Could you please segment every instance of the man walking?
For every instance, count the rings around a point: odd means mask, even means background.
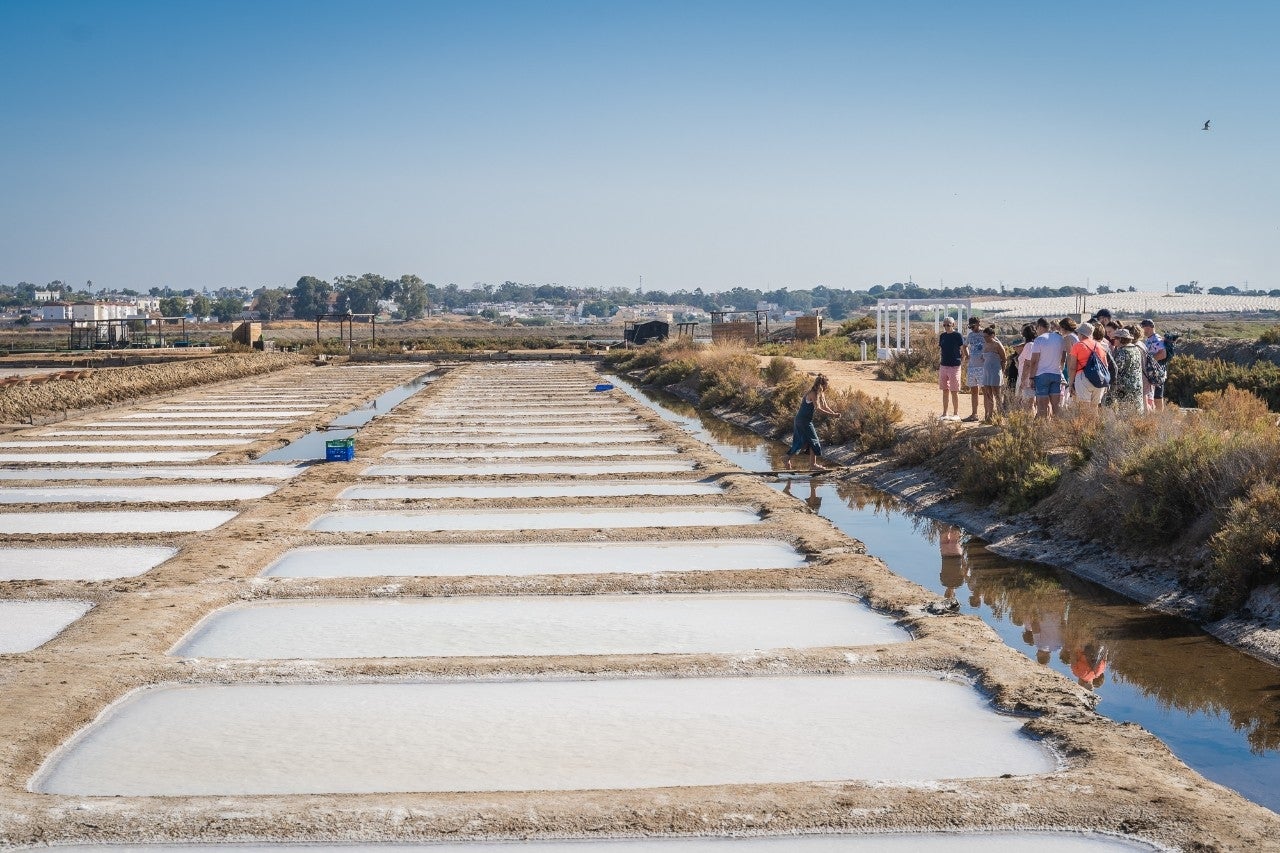
[[[1032,353],[1022,386],[1034,388],[1036,414],[1038,418],[1051,417],[1057,414],[1062,401],[1063,368],[1066,362],[1066,355],[1063,336],[1051,327],[1047,319],[1041,316],[1036,323],[1038,335],[1030,345]]]
[[[959,378],[965,344],[963,336],[955,330],[955,320],[948,316],[943,322],[943,331],[939,336],[939,345],[941,353],[939,372],[939,384],[942,394],[942,420],[959,420],[958,395],[960,384]],[[948,397],[949,396],[952,415],[948,416]]]

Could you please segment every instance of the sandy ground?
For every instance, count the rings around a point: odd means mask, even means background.
[[[320,579],[256,577],[265,566],[291,548],[308,545],[416,542],[651,541],[653,530],[373,534],[323,534],[306,530],[309,521],[340,504],[336,495],[453,390],[494,381],[478,364],[459,368],[360,432],[356,462],[315,465],[268,497],[241,505],[241,515],[212,532],[183,535],[95,537],[94,543],[165,543],[179,546],[179,555],[140,577],[98,582],[0,582],[3,599],[76,598],[95,601],[95,610],[34,652],[0,656],[0,846],[77,842],[338,840],[355,841],[604,836],[1042,828],[1091,829],[1132,835],[1182,850],[1273,850],[1280,817],[1196,775],[1139,726],[1111,722],[1092,712],[1093,695],[1008,647],[976,616],[931,615],[937,596],[897,576],[802,503],[779,494],[628,398],[623,403],[698,466],[697,475],[725,483],[726,496],[667,498],[663,505],[750,504],[761,510],[764,523],[742,528],[663,530],[662,539],[779,538],[807,553],[810,564],[794,570],[681,572],[677,566],[647,574]],[[78,797],[30,793],[27,783],[52,750],[94,719],[108,704],[137,688],[156,684],[539,677],[734,676],[925,671],[972,680],[1004,711],[1025,717],[1025,732],[1046,742],[1060,759],[1060,770],[1044,775],[906,784],[843,781],[603,791],[198,797]],[[895,645],[786,650],[752,655],[655,655],[258,661],[182,660],[165,654],[203,615],[230,602],[274,598],[693,591],[737,589],[822,589],[856,596],[896,618],[915,640]],[[645,505],[653,499],[556,499],[555,504]],[[281,441],[274,436],[220,460],[237,463]],[[55,544],[60,536],[0,536],[0,544]],[[351,402],[360,402],[397,381],[385,373]],[[293,368],[297,388],[316,381],[313,369]],[[433,508],[476,507],[471,500],[432,500]],[[537,506],[545,501],[485,501],[484,506]],[[597,379],[589,367],[579,366],[584,382]]]

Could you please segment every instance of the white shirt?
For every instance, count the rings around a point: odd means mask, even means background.
[[[1041,375],[1061,373],[1065,350],[1063,337],[1056,331],[1051,330],[1038,336],[1032,344],[1033,354],[1039,356],[1036,375]]]

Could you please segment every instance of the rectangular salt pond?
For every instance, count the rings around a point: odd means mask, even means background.
[[[307,529],[324,532],[486,531],[497,530],[611,529],[656,527],[735,526],[759,523],[761,519],[756,510],[744,507],[656,507],[624,508],[581,507],[562,509],[534,509],[402,512],[336,512],[323,515],[312,522]]]
[[[791,569],[807,565],[804,555],[782,540],[738,540],[699,540],[631,543],[627,542],[577,542],[502,544],[460,543],[308,547],[289,551],[262,572],[265,577],[306,577],[459,576],[482,575],[520,576],[609,573],[646,574],[668,571],[714,571],[756,569]]]
[[[467,435],[479,436],[536,435],[576,434],[582,432],[584,427],[580,425],[530,426],[521,424],[508,426],[468,425],[465,431]],[[637,423],[614,424],[589,427],[592,434],[602,434],[648,432],[652,429],[649,425]],[[410,430],[408,434],[412,436],[437,437],[459,436],[459,429],[443,429],[437,430],[416,428]]]
[[[86,796],[159,796],[610,789],[863,779],[914,781],[1053,772],[1057,763],[1045,748],[1020,733],[1021,721],[998,714],[972,687],[932,676],[818,676],[439,683],[175,685],[137,691],[109,707],[93,724],[55,752],[31,783],[34,792]]]
[[[72,447],[120,447],[128,442],[119,440],[85,439],[81,440],[67,439],[34,439],[25,441],[0,441],[0,448],[18,449],[31,448]],[[247,444],[249,439],[216,437],[204,438],[178,438],[160,437],[153,434],[136,437],[150,447],[182,447],[229,446]]]
[[[200,461],[214,456],[216,451],[143,451],[139,452],[44,452],[22,453],[0,453],[0,463],[66,463],[70,464],[111,463],[188,462]]]
[[[177,555],[177,549],[169,547],[126,546],[122,547],[53,547],[45,548],[11,547],[0,548],[0,581],[17,580],[98,580],[137,576]]]
[[[602,463],[562,462],[481,462],[466,464],[452,464],[448,463],[426,464],[374,465],[363,470],[362,476],[382,477],[449,476],[522,475],[560,474],[567,475],[594,476],[640,473],[663,473],[686,472],[696,469],[696,462],[684,459],[667,461],[623,460]]]
[[[216,419],[221,420],[286,420],[312,414],[316,409],[300,409],[285,411],[264,411],[255,409],[246,411],[230,411],[224,410],[208,411],[204,410],[194,411],[168,410],[135,413],[118,416],[124,420],[165,420],[173,418],[196,420]]]
[[[703,653],[740,653],[768,649],[866,645],[906,641],[909,635],[847,595],[787,592],[751,592],[653,595],[501,596],[376,601],[343,599],[242,604],[221,608],[198,625],[170,654],[183,657],[281,659],[520,655],[524,656]]]
[[[209,428],[184,428],[169,430],[158,428],[112,429],[75,429],[47,431],[43,435],[51,437],[102,437],[117,436],[133,438],[151,438],[156,436],[177,435],[210,435],[257,436],[269,434],[275,430],[268,428],[248,429],[211,427]]]
[[[69,625],[79,619],[93,606],[91,602],[66,600],[45,600],[41,601],[0,601],[0,654],[25,652],[37,648],[55,637]]]
[[[205,510],[156,511],[128,511],[21,513],[0,513],[0,534],[81,534],[104,533],[152,533],[206,531],[214,529],[237,515],[235,511]]]
[[[1157,853],[1158,848],[1144,842],[1091,833],[1061,832],[934,833],[839,835],[832,834],[772,837],[698,837],[591,839],[560,841],[479,842],[431,844],[319,844],[309,843],[229,844],[57,845],[55,853],[252,853],[293,850],[299,853],[521,853],[729,853],[873,853],[1025,853],[1030,850],[1040,853]]]
[[[479,458],[492,459],[527,459],[583,456],[589,453],[593,458],[618,457],[639,457],[670,456],[679,452],[676,448],[668,446],[640,447],[605,445],[592,447],[588,450],[580,446],[536,446],[502,449],[481,446],[449,449],[425,448],[414,450],[391,450],[384,453],[383,458],[408,460],[427,459]]]
[[[143,479],[241,480],[267,479],[274,480],[290,479],[302,472],[303,467],[291,465],[211,465],[180,467],[144,467],[136,466],[113,468],[0,468],[0,481],[95,480]]]
[[[0,504],[41,503],[138,503],[181,502],[202,503],[258,499],[274,492],[277,487],[263,484],[201,484],[195,485],[99,486],[36,487],[28,488],[0,488]]]
[[[479,435],[455,431],[450,433],[433,435],[411,434],[394,439],[392,444],[425,445],[482,445],[486,446],[550,444],[559,442],[573,445],[590,444],[621,444],[637,442],[652,442],[660,440],[661,436],[656,433],[644,433],[636,431],[619,433],[567,433],[534,435],[522,434],[493,434]]]
[[[411,500],[416,499],[491,498],[602,497],[631,496],[676,496],[722,494],[724,489],[715,483],[655,481],[614,482],[612,483],[577,483],[573,482],[524,484],[502,483],[489,485],[357,486],[347,488],[337,498],[348,500]]]

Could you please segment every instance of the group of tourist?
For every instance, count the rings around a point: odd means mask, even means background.
[[[990,423],[998,409],[1011,406],[1034,412],[1037,417],[1053,417],[1064,405],[1112,406],[1121,411],[1138,413],[1163,409],[1166,366],[1170,351],[1165,339],[1156,333],[1154,320],[1144,318],[1139,325],[1123,326],[1104,308],[1086,322],[1079,324],[1069,316],[1053,322],[1043,317],[1022,327],[1022,340],[1007,348],[999,339],[994,325],[982,329],[979,318],[969,318],[967,335],[956,331],[954,318],[946,317],[939,339],[940,352],[939,385],[942,392],[942,420],[979,421],[979,398],[983,404],[982,423]],[[959,409],[960,375],[966,364],[965,378],[971,395],[972,413],[961,419]]]

